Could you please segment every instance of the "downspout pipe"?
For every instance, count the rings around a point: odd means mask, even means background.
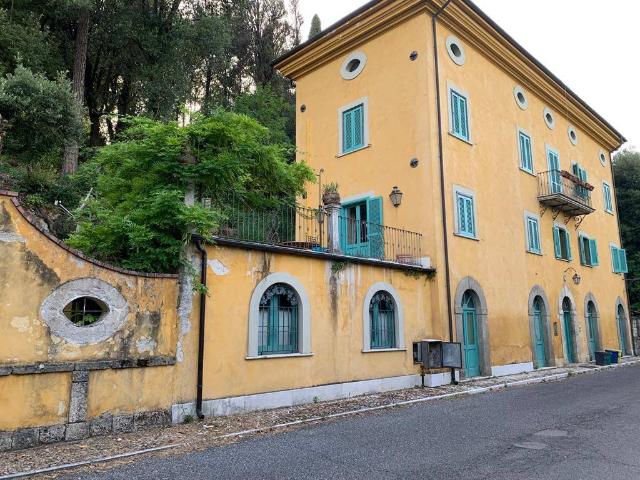
[[[440,173],[440,181],[443,237],[444,243],[445,281],[446,285],[447,307],[449,335],[450,342],[454,342],[454,334],[451,287],[451,279],[449,257],[449,247],[448,226],[446,206],[445,179],[444,166],[442,114],[442,105],[440,87],[439,57],[437,35],[437,19],[454,0],[448,0],[432,15],[432,28],[433,40],[436,93],[437,119],[438,131],[438,150]],[[458,383],[455,376],[455,369],[451,368],[451,378],[453,385]]]
[[[206,249],[202,246],[203,238],[195,235],[192,238],[194,242],[195,246],[201,257],[201,267],[200,280],[201,286],[199,316],[198,345],[197,378],[196,409],[196,414],[199,419],[203,419],[204,415],[202,411],[203,401],[204,346],[205,340],[206,299],[207,295],[206,289],[207,283],[207,269],[208,261]]]

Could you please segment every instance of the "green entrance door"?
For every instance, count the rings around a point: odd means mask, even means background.
[[[591,361],[595,360],[595,354],[597,347],[597,315],[594,303],[590,301],[587,306],[587,317],[588,339],[588,343],[590,358]]]
[[[617,318],[619,334],[620,346],[620,350],[624,356],[630,354],[627,347],[626,328],[626,323],[627,325],[624,309],[621,304],[619,305],[617,314]]]
[[[546,352],[544,338],[545,338],[544,331],[544,319],[543,321],[544,309],[541,298],[537,296],[533,303],[534,323],[534,336],[535,358],[536,368],[542,368],[546,366]]]
[[[563,325],[565,345],[565,349],[568,363],[576,363],[575,353],[573,348],[574,344],[573,334],[572,319],[572,310],[571,301],[566,297],[563,302]]]
[[[473,292],[467,291],[463,297],[462,308],[463,308],[462,321],[463,325],[464,355],[465,364],[464,372],[466,377],[480,376],[479,348],[478,341],[477,310]]]

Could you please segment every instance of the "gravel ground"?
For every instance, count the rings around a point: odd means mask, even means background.
[[[417,388],[362,396],[344,400],[325,402],[227,417],[208,418],[200,422],[145,430],[132,433],[91,438],[80,442],[71,442],[38,447],[21,451],[0,453],[0,476],[15,473],[80,462],[163,446],[178,445],[180,446],[153,455],[173,455],[202,450],[214,446],[232,443],[254,436],[270,434],[275,431],[273,427],[284,423],[317,419],[317,423],[336,420],[321,418],[332,415],[407,401],[443,395],[450,393],[460,393],[477,388],[502,385],[501,384],[565,373],[576,374],[592,370],[593,366],[575,366],[570,368],[543,369],[531,373],[498,378],[489,378],[463,382],[458,386],[450,385],[437,388]],[[259,432],[228,438],[219,438],[225,435],[254,429],[264,429]],[[81,467],[85,472],[98,471],[107,468],[104,463]],[[128,458],[109,462],[109,469],[115,465],[135,462],[138,457]],[[56,478],[67,472],[59,471],[39,476],[41,478]],[[301,428],[297,425],[279,431]],[[629,359],[624,363],[633,363],[636,359]],[[375,414],[374,411],[361,414]]]

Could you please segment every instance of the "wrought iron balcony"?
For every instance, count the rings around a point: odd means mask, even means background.
[[[538,198],[541,204],[545,206],[561,212],[568,216],[579,216],[591,214],[595,211],[592,205],[591,191],[594,187],[566,171],[554,170],[539,173],[539,189]]]
[[[330,215],[323,209],[311,209],[295,205],[283,205],[275,208],[257,209],[235,206],[231,208],[225,208],[225,219],[214,232],[214,237],[222,239],[307,250],[316,252],[377,260],[415,266],[422,266],[422,234],[367,222],[356,222],[342,216],[338,216],[339,234],[339,248],[332,247]]]

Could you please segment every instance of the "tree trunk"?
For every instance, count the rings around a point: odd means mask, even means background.
[[[85,77],[87,54],[90,13],[89,8],[81,7],[78,18],[78,26],[75,41],[75,49],[74,64],[72,84],[72,91],[79,104],[83,106]],[[78,166],[79,146],[77,141],[71,141],[65,148],[63,168],[63,174],[68,175],[76,172]]]

